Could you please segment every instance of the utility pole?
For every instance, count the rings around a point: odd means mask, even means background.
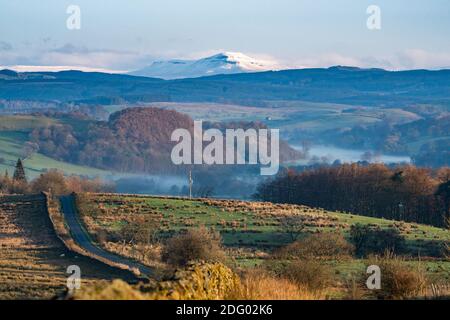
[[[404,215],[405,207],[403,203],[401,201],[398,206],[399,208],[399,220],[403,220],[404,219]]]
[[[192,187],[193,183],[192,174],[192,170],[189,170],[189,198],[192,199]]]

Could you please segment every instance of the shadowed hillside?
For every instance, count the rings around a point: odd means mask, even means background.
[[[87,73],[76,71],[25,73],[8,74],[5,70],[0,76],[0,99],[11,99],[75,101],[90,103],[101,103],[109,100],[112,105],[122,101],[135,102],[169,101],[224,102],[254,102],[260,104],[268,100],[297,100],[340,103],[356,105],[385,106],[403,106],[412,103],[448,103],[447,91],[450,85],[450,70],[435,71],[419,70],[392,72],[380,69],[363,69],[337,66],[329,68],[290,70],[215,76],[192,79],[165,81],[159,79],[100,73]],[[19,84],[22,90],[16,90]]]

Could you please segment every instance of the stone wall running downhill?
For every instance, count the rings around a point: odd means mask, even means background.
[[[120,280],[115,280],[110,283],[90,286],[83,289],[72,294],[68,294],[64,299],[81,300],[222,300],[227,298],[230,293],[240,287],[240,282],[239,278],[231,269],[220,263],[193,263],[185,268],[176,271],[173,277],[165,281],[155,282],[143,285],[131,286]]]
[[[53,228],[57,236],[66,247],[69,250],[86,257],[92,259],[96,260],[112,268],[116,268],[130,273],[134,277],[138,278],[141,276],[139,272],[131,268],[126,265],[114,262],[107,259],[99,256],[86,250],[79,246],[72,238],[70,234],[70,231],[64,221],[64,217],[60,210],[58,200],[53,199],[48,193],[42,193],[45,200],[45,205],[46,211],[51,222]]]

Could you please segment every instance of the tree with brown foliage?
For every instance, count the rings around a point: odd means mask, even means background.
[[[43,192],[49,192],[56,195],[62,195],[68,193],[68,189],[65,178],[62,172],[57,170],[53,169],[41,175],[31,183],[31,190],[36,193]]]
[[[302,204],[314,207],[320,207],[334,211],[346,211],[362,215],[429,224],[437,226],[444,226],[445,218],[448,214],[449,200],[445,185],[439,180],[446,175],[443,171],[439,174],[440,178],[436,178],[436,172],[426,168],[418,168],[412,165],[390,168],[382,164],[373,164],[365,166],[357,164],[345,164],[340,166],[320,168],[301,172],[289,171],[282,174],[259,185],[256,198],[260,200],[282,203]]]
[[[30,135],[30,139],[39,146],[41,152],[59,160],[105,169],[113,169],[120,172],[169,172],[179,170],[176,166],[171,165],[170,156],[172,148],[175,144],[171,139],[171,134],[175,129],[184,128],[192,131],[193,121],[189,116],[170,110],[165,110],[154,108],[130,108],[112,114],[109,121],[78,121],[83,124],[76,127],[66,124],[58,124],[43,128],[35,129]]]

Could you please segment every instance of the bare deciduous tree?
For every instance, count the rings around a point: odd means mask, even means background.
[[[296,241],[301,233],[303,232],[305,228],[305,224],[304,219],[302,216],[296,215],[298,216],[285,216],[280,219],[280,226],[282,227],[283,231],[287,233],[291,238],[292,241]]]

